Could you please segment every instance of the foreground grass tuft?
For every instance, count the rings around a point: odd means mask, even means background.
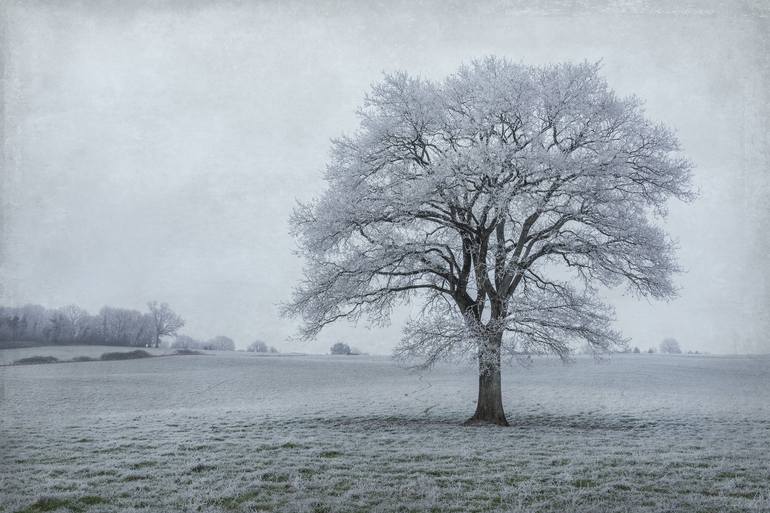
[[[577,479],[572,481],[572,485],[577,488],[592,488],[597,486],[596,482],[590,479]]]
[[[52,497],[42,497],[27,507],[18,511],[17,513],[35,513],[52,511],[60,508],[69,507],[71,503],[68,501],[63,499]]]
[[[86,511],[89,507],[107,503],[102,497],[96,496],[85,496],[76,500],[53,497],[43,497],[26,507],[17,511],[16,513],[40,513],[58,510],[64,508],[76,513],[80,513]]]
[[[217,502],[216,500],[217,505],[228,510],[239,510],[245,503],[250,502],[258,498],[260,494],[260,490],[251,490],[237,496],[220,498]]]
[[[79,501],[82,504],[89,506],[100,504],[104,504],[106,501],[102,498],[98,496],[85,496],[79,499]]]
[[[198,473],[206,471],[213,470],[216,468],[214,465],[210,465],[202,463],[200,463],[193,466],[190,470],[190,472],[194,473]]]

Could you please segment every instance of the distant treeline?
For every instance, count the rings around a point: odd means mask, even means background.
[[[91,315],[85,310],[75,305],[70,305],[55,309],[48,309],[40,305],[31,304],[20,307],[0,307],[0,342],[30,342],[40,344],[91,344],[125,346],[146,346],[155,342],[154,319],[150,313],[144,313],[134,310],[105,306],[95,315]]]
[[[148,312],[141,312],[136,310],[106,306],[94,315],[75,305],[52,309],[32,304],[19,307],[0,307],[0,348],[50,344],[60,345],[84,344],[140,347],[159,346],[163,336],[177,336],[177,330],[184,326],[184,320],[171,310],[166,303],[153,302],[148,303]],[[206,344],[219,349],[234,349],[234,342],[226,337],[216,337]]]
[[[225,336],[218,336],[206,341],[198,340],[186,335],[177,335],[171,344],[171,348],[184,349],[223,350],[231,351],[235,351],[235,344],[233,340]]]

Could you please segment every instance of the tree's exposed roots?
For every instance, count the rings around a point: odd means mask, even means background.
[[[509,427],[510,425],[505,417],[496,417],[492,419],[485,419],[479,418],[475,415],[463,423],[463,426],[481,426],[494,425],[504,427]]]

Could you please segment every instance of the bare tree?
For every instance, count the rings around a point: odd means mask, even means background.
[[[261,340],[255,340],[252,344],[251,343],[246,351],[251,352],[266,353],[270,351],[270,348],[267,343]]]
[[[99,312],[99,330],[104,343],[117,345],[144,346],[155,341],[155,323],[152,315],[142,313],[136,310],[104,306]]]
[[[219,350],[234,351],[235,349],[235,344],[233,340],[226,336],[221,336],[221,335],[213,338],[208,341],[204,344],[205,349]]]
[[[148,302],[148,307],[153,320],[154,330],[154,344],[156,348],[159,347],[161,337],[166,336],[172,336],[176,335],[177,331],[184,326],[185,322],[181,317],[171,310],[167,303],[161,303],[159,306],[156,301]]]
[[[86,331],[88,316],[88,312],[82,308],[73,304],[71,304],[60,308],[63,315],[67,320],[70,326],[72,340],[76,342],[81,340]]]
[[[691,199],[689,162],[678,154],[680,148],[672,130],[646,120],[637,97],[618,98],[599,75],[599,65],[587,63],[529,67],[489,57],[463,67],[442,82],[431,82],[399,73],[386,76],[365,98],[358,132],[335,140],[325,177],[329,188],[314,202],[298,205],[290,221],[306,258],[305,276],[283,314],[303,318],[302,336],[313,339],[323,327],[339,319],[367,317],[375,324],[388,322],[393,307],[418,297],[425,305],[420,316],[408,323],[396,355],[407,358],[419,357],[425,366],[465,351],[479,360],[478,406],[469,423],[507,424],[502,402],[500,367],[502,356],[549,351],[567,359],[573,343],[581,340],[600,351],[626,342],[611,326],[614,311],[598,299],[595,286],[627,285],[635,294],[665,299],[676,295],[670,278],[676,270],[673,244],[653,219],[664,215],[667,198]]]

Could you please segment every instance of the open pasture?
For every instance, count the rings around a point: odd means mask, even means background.
[[[52,511],[339,512],[479,511],[628,512],[770,512],[770,357],[621,355],[600,363],[581,357],[567,367],[552,359],[536,360],[529,369],[514,365],[504,370],[504,400],[511,428],[460,426],[473,412],[477,378],[472,367],[442,366],[429,372],[409,372],[383,357],[286,356],[260,357],[243,352],[119,361],[0,367],[0,509],[3,513]],[[71,358],[85,353],[77,347],[68,348]],[[34,348],[34,355],[53,354],[45,348]],[[5,362],[29,355],[26,348],[23,355],[4,356]]]

